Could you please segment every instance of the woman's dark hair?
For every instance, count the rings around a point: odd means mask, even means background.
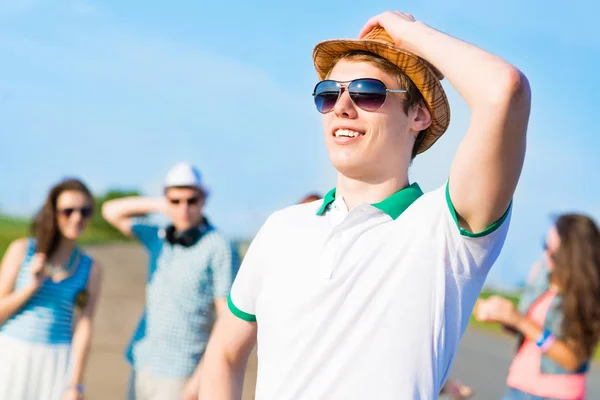
[[[591,357],[600,337],[600,232],[598,227],[592,219],[586,216],[578,214],[563,214],[556,220],[555,227],[560,239],[560,246],[552,255],[555,267],[552,273],[562,292],[562,308],[564,316],[562,328],[564,338],[576,345],[576,352],[587,358]]]
[[[321,199],[323,197],[319,194],[315,193],[309,193],[301,200],[300,201],[298,204],[302,204],[311,202],[316,201]]]
[[[60,242],[61,236],[57,223],[57,201],[59,196],[66,191],[75,191],[80,192],[87,196],[93,205],[93,197],[89,189],[80,180],[74,179],[67,179],[52,187],[48,194],[44,204],[34,219],[31,225],[31,234],[36,238],[36,251],[45,254],[48,260],[56,250]]]

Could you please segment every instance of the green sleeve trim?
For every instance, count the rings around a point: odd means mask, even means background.
[[[243,320],[250,322],[256,322],[257,320],[255,315],[247,313],[237,308],[234,304],[231,298],[231,294],[228,297],[228,307],[233,314],[237,317]]]
[[[457,214],[450,197],[449,186],[449,181],[446,186],[446,199],[449,210],[452,216],[461,235],[467,237],[474,238],[483,237],[492,233],[498,229],[504,222],[508,216],[510,210],[512,206],[512,201],[503,216],[497,221],[492,224],[482,231],[477,233],[473,233],[464,228],[459,225],[458,218]]]

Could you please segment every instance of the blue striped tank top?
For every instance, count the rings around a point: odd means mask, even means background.
[[[72,266],[72,275],[59,282],[54,282],[50,279],[46,280],[39,289],[26,303],[21,309],[3,324],[0,324],[0,333],[22,340],[35,343],[52,344],[60,344],[71,343],[73,331],[73,318],[77,294],[86,288],[89,275],[93,263],[92,258],[81,252],[78,264]],[[35,252],[35,241],[30,238],[26,255],[18,274],[14,290],[18,290],[28,285],[31,281],[29,264]]]

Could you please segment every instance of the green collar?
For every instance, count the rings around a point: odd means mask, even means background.
[[[380,202],[371,205],[386,213],[394,220],[400,216],[407,208],[423,194],[423,192],[417,183],[414,183],[397,192]],[[336,188],[334,188],[328,192],[324,198],[323,203],[319,210],[317,211],[317,215],[323,215],[327,208],[335,199]]]

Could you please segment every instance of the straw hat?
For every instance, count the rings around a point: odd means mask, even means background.
[[[413,82],[421,93],[431,114],[432,120],[431,126],[427,129],[424,140],[417,153],[422,153],[434,144],[437,139],[447,130],[450,120],[450,107],[441,82],[444,77],[438,70],[425,60],[413,54],[396,47],[393,40],[383,28],[376,26],[361,39],[337,39],[324,41],[316,45],[312,55],[319,79],[323,80],[333,67],[333,63],[340,56],[351,51],[366,51],[384,58],[400,68]]]

